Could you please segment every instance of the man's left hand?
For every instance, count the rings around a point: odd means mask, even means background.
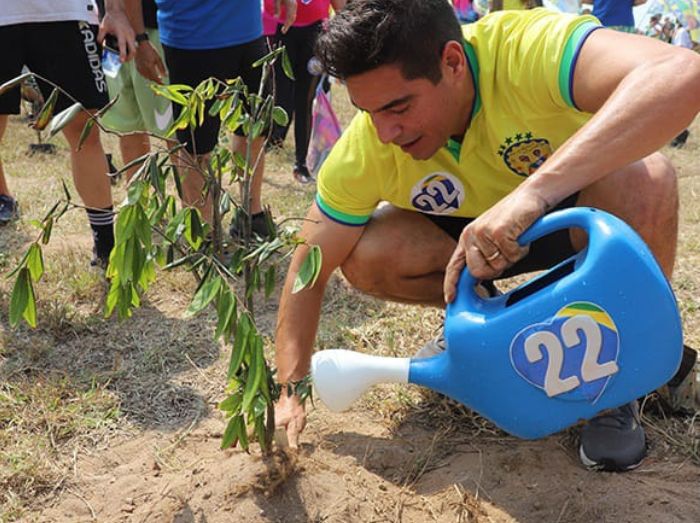
[[[518,238],[534,221],[545,213],[547,206],[545,200],[538,195],[519,189],[510,194],[472,222],[463,230],[455,250],[446,268],[444,283],[444,296],[446,303],[450,303],[455,299],[457,283],[462,270],[466,264],[474,277],[482,280],[495,278],[527,254],[529,248],[518,245]]]
[[[163,78],[167,76],[166,67],[157,51],[149,41],[145,40],[139,44],[136,54],[135,62],[138,72],[144,77],[159,84],[163,84]]]
[[[109,9],[106,13],[100,25],[98,36],[98,42],[102,43],[107,34],[112,34],[117,39],[118,43],[120,60],[124,62],[131,60],[135,56],[137,45],[134,31],[129,22],[127,17],[123,11],[119,9]]]
[[[285,8],[285,17],[281,31],[284,34],[286,34],[288,30],[293,24],[296,18],[297,5],[296,0],[275,0],[275,16],[279,17],[281,10],[281,5],[284,4]]]

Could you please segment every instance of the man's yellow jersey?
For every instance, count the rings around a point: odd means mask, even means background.
[[[595,17],[559,14],[545,9],[497,12],[463,28],[464,45],[476,92],[470,125],[461,144],[451,140],[430,159],[422,161],[416,160],[393,144],[381,144],[368,113],[358,113],[335,146],[319,172],[316,201],[322,212],[334,220],[347,225],[364,225],[380,201],[387,201],[400,208],[426,213],[474,218],[479,215],[513,190],[592,116],[577,109],[572,94],[573,75],[580,48],[590,33],[600,27]]]

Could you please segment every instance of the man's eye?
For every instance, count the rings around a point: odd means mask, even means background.
[[[396,107],[391,109],[391,114],[398,115],[404,113],[408,110],[409,106],[408,105],[404,105],[402,106]]]

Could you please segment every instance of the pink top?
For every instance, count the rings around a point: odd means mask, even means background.
[[[307,26],[319,21],[327,19],[329,15],[330,5],[330,0],[297,0],[297,15],[293,26],[298,27]],[[277,25],[283,23],[285,10],[284,5],[282,5],[279,19],[274,16],[274,0],[264,0],[264,7],[262,15],[263,27],[264,36],[274,35],[276,33]]]

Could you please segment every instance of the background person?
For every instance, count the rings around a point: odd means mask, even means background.
[[[257,92],[261,79],[261,69],[252,67],[253,63],[268,53],[262,33],[261,10],[259,0],[242,0],[235,2],[224,0],[156,0],[160,35],[171,83],[194,86],[211,77],[223,80],[241,77],[249,90]],[[206,221],[212,222],[212,198],[203,198],[204,179],[199,170],[189,166],[193,163],[204,166],[217,143],[221,124],[218,117],[209,116],[207,111],[203,124],[195,129],[177,130],[178,141],[185,145],[179,168],[182,178],[185,204],[198,207]],[[262,156],[252,177],[250,204],[253,231],[262,236],[270,234],[262,207],[261,192],[264,168],[264,152],[262,148],[264,136],[254,140],[252,146],[252,159]],[[139,64],[139,72],[155,82],[159,76],[159,61]],[[283,1],[286,9],[285,31],[293,23],[296,10],[295,0],[276,0],[277,7]],[[233,150],[245,155],[247,142],[241,131],[233,137]],[[140,9],[140,0],[135,0],[129,11],[133,13]],[[174,105],[174,118],[178,117],[180,106]],[[238,235],[235,217],[231,233]]]
[[[600,21],[603,26],[622,32],[637,33],[632,7],[646,3],[646,0],[593,0],[593,15]]]
[[[24,0],[5,0],[0,11],[0,46],[7,51],[0,56],[0,84],[20,75],[23,66],[55,83],[78,100],[88,111],[95,111],[108,103],[107,88],[102,69],[100,40],[108,33],[114,34],[118,40],[121,60],[125,61],[133,56],[135,48],[135,36],[124,14],[121,0],[107,0],[106,13],[98,35],[96,7],[90,0],[63,0],[52,2],[28,2]],[[76,188],[85,206],[94,239],[92,264],[106,266],[114,243],[112,201],[107,162],[100,142],[99,131],[94,127],[78,151],[78,143],[82,130],[89,117],[82,111],[64,127],[63,132],[70,146],[71,167]],[[0,130],[4,131],[8,114],[20,114],[20,86],[0,95]],[[69,107],[73,102],[61,93],[56,103],[55,114]],[[46,100],[53,88],[40,80],[39,86]]]
[[[274,13],[275,8],[273,0],[264,0],[263,23],[265,35],[270,35],[271,46],[284,46],[289,57],[293,69],[294,79],[289,79],[282,69],[281,60],[276,61],[274,78],[276,103],[286,111],[289,117],[289,123],[285,127],[274,123],[270,138],[270,145],[282,146],[290,126],[294,121],[295,161],[293,169],[293,176],[299,183],[308,183],[313,180],[306,163],[312,124],[312,106],[315,92],[321,76],[309,70],[309,64],[313,57],[313,49],[322,24],[328,18],[331,4],[336,12],[342,9],[346,0],[302,0],[297,2],[297,12],[295,22],[287,31],[283,32],[284,8],[277,18]]]
[[[18,204],[11,194],[5,179],[2,162],[0,158],[0,225],[5,225],[18,217]],[[0,141],[2,140],[7,120],[6,118],[0,118]]]
[[[167,83],[167,72],[162,64],[162,54],[157,23],[157,8],[154,0],[143,0],[141,17],[136,9],[130,19],[130,23],[137,34],[136,38],[139,43],[134,60],[120,65],[115,74],[105,69],[105,75],[111,100],[118,96],[118,100],[104,115],[101,119],[103,126],[120,133],[130,133],[119,137],[119,142],[123,165],[126,164],[150,152],[150,137],[145,131],[158,135],[164,136],[172,123],[172,106],[169,100],[156,94],[150,87],[150,81],[137,72],[137,65],[145,61],[156,61],[159,65],[157,82]],[[141,165],[135,165],[126,172],[128,181]]]

